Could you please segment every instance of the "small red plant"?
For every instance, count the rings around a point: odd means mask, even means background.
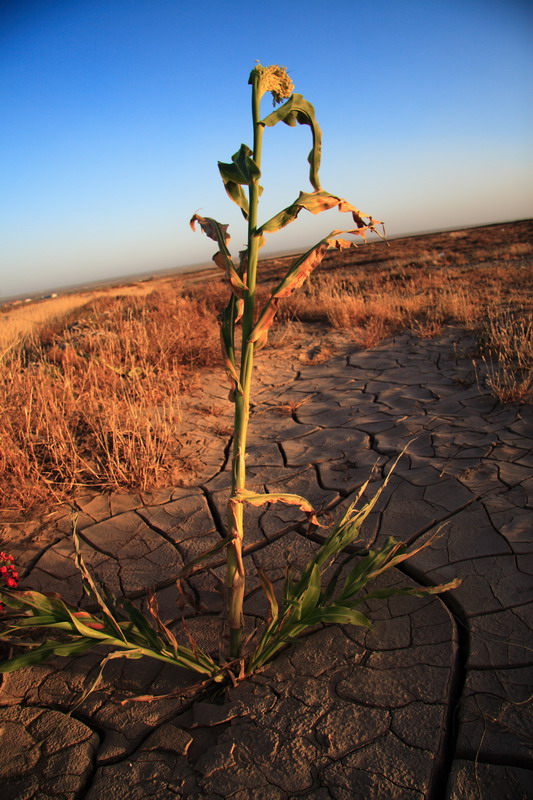
[[[19,580],[19,575],[17,570],[14,565],[14,560],[13,556],[4,552],[0,552],[0,588],[15,589],[17,588]],[[0,613],[4,613],[5,607],[0,601]]]

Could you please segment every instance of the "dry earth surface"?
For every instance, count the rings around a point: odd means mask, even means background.
[[[377,463],[370,486],[371,494],[404,446],[406,450],[364,533],[365,543],[381,543],[389,534],[418,545],[444,522],[445,535],[387,577],[387,581],[426,585],[462,577],[461,588],[436,598],[400,597],[367,603],[373,630],[336,626],[319,629],[289,648],[262,673],[230,690],[220,703],[169,698],[147,703],[127,699],[139,694],[164,694],[191,684],[190,676],[146,660],[110,662],[96,690],[79,705],[82,692],[97,675],[100,658],[94,654],[70,661],[58,659],[4,677],[0,693],[2,796],[8,800],[80,799],[282,800],[301,797],[321,800],[523,800],[533,796],[532,708],[533,538],[533,405],[500,405],[476,379],[472,366],[473,338],[461,328],[449,326],[433,340],[402,333],[367,351],[356,347],[336,332],[324,336],[310,364],[308,347],[288,347],[284,359],[266,350],[258,360],[248,465],[251,487],[272,492],[280,488],[306,496],[324,513],[338,514]],[[146,496],[113,494],[79,497],[80,527],[87,564],[114,591],[142,601],[149,585],[155,586],[163,617],[179,622],[173,577],[183,564],[219,541],[225,533],[225,502],[228,495],[230,437],[213,436],[213,419],[190,410],[190,443],[200,464],[195,483]],[[308,527],[289,510],[274,507],[249,514],[246,557],[249,578],[245,609],[250,630],[268,615],[255,570],[262,567],[279,585],[288,559],[301,566],[325,533]],[[70,602],[83,603],[82,583],[74,565],[70,513],[65,509],[36,533],[29,524],[9,545],[24,574],[24,587],[62,593]],[[188,580],[199,613],[186,607],[190,630],[204,648],[215,648],[222,628],[221,562]],[[205,375],[197,402],[217,410],[218,433],[232,424],[223,375],[215,369]]]

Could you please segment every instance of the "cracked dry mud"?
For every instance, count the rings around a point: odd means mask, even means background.
[[[99,673],[96,653],[74,660],[59,659],[5,677],[0,694],[1,780],[3,798],[87,798],[180,798],[194,800],[311,798],[315,800],[465,800],[533,797],[532,711],[533,531],[533,408],[529,405],[502,407],[476,382],[469,353],[472,343],[462,330],[451,328],[433,341],[403,334],[368,352],[344,345],[330,361],[305,366],[289,359],[280,366],[267,351],[259,361],[248,465],[250,485],[271,492],[281,487],[307,497],[324,512],[339,511],[377,463],[370,487],[373,491],[402,447],[408,447],[363,534],[368,545],[390,535],[418,544],[444,522],[447,533],[383,581],[427,584],[462,577],[460,589],[435,598],[400,597],[367,603],[374,629],[332,626],[315,631],[285,651],[265,671],[231,690],[222,704],[166,698],[148,704],[124,699],[142,693],[161,694],[191,683],[190,675],[146,660],[110,662],[99,687],[79,706],[82,689]],[[80,524],[87,563],[111,589],[143,601],[146,586],[155,585],[163,617],[177,618],[174,574],[184,563],[218,542],[223,532],[229,482],[229,440],[209,434],[209,419],[196,423],[191,447],[202,447],[197,485],[162,492],[150,498],[114,495],[81,500]],[[246,611],[250,631],[268,612],[254,569],[265,568],[273,580],[281,581],[288,556],[301,566],[324,534],[318,529],[311,536],[290,508],[275,507],[250,511],[245,552],[249,578]],[[12,548],[25,569],[24,586],[60,592],[71,602],[83,602],[81,581],[74,565],[68,517],[40,544]],[[219,641],[223,566],[219,560],[210,573],[198,573],[188,582],[202,615],[189,620],[190,630],[204,648]],[[204,380],[205,403],[225,407],[216,425],[227,425],[231,412],[219,374]]]

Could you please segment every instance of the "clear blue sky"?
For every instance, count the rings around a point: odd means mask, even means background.
[[[241,212],[227,199],[215,162],[229,159],[243,141],[251,145],[248,74],[256,62],[286,65],[298,91],[314,104],[323,135],[322,186],[385,221],[390,234],[533,217],[533,117],[531,101],[533,70],[533,10],[528,0],[384,0],[376,4],[350,0],[272,0],[262,3],[168,0],[3,0],[0,4],[0,98],[1,120],[0,297],[128,274],[208,261],[217,246],[200,233],[192,234],[187,221],[195,210],[229,224],[235,253],[245,241]],[[266,131],[262,182],[265,187],[262,219],[294,201],[300,189],[309,190],[306,158],[310,145],[309,128],[279,125]],[[335,211],[315,217],[302,212],[298,221],[281,233],[272,235],[264,252],[308,246],[338,224]],[[264,100],[265,116],[271,109],[269,95]]]

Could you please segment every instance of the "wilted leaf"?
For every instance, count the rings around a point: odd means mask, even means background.
[[[121,603],[133,625],[137,628],[139,635],[142,640],[142,644],[146,645],[159,653],[164,647],[164,642],[160,640],[156,633],[140,610],[135,607],[131,602],[125,599],[121,599]],[[128,633],[131,637],[131,632]]]
[[[157,600],[155,594],[151,593],[148,598],[148,608],[151,615],[155,622],[160,635],[163,639],[170,647],[172,652],[177,659],[179,650],[179,645],[173,633],[163,622],[160,617],[159,613]]]
[[[329,240],[327,237],[294,261],[286,276],[274,291],[262,311],[259,318],[250,335],[249,341],[255,343],[258,350],[265,345],[268,337],[268,332],[273,322],[281,299],[289,296],[302,285],[311,272],[321,263],[329,247]]]
[[[323,623],[353,624],[368,628],[372,628],[372,622],[363,614],[353,609],[346,607],[332,605],[316,609],[307,617],[306,621],[308,625]]]
[[[373,231],[375,226],[382,223],[361,211],[344,199],[322,190],[311,193],[300,192],[299,196],[291,205],[284,209],[259,228],[259,232],[263,233],[274,232],[286,226],[296,219],[301,210],[305,209],[315,215],[324,211],[335,208],[339,211],[345,213],[351,213],[352,217],[356,223],[358,230],[349,232],[365,236],[368,229]],[[363,221],[365,216],[367,221]],[[365,229],[363,234],[361,229]]]
[[[447,583],[434,586],[404,587],[390,587],[386,589],[373,591],[360,598],[358,602],[365,602],[371,599],[384,599],[392,596],[401,595],[410,595],[420,597],[431,595],[438,594],[458,588],[462,583],[462,579],[457,578]]]
[[[80,698],[69,713],[74,711],[87,700],[91,693],[95,691],[101,682],[103,676],[103,672],[108,662],[115,659],[120,658],[136,659],[141,658],[143,654],[141,649],[136,650],[121,650],[110,653],[104,657],[100,664],[100,668],[96,677],[89,687],[82,694]]]
[[[279,609],[273,585],[269,578],[263,570],[258,570],[258,576],[269,602],[271,622],[275,622],[278,617],[278,611]]]
[[[280,300],[272,295],[270,299],[266,304],[260,316],[249,337],[249,341],[255,344],[256,349],[260,350],[266,345],[268,338],[268,332],[274,320]]]
[[[233,400],[235,390],[242,392],[239,375],[237,369],[235,358],[235,351],[234,338],[235,324],[239,315],[242,311],[243,301],[232,294],[228,304],[222,313],[221,318],[221,349],[224,363],[231,385],[230,399]]]
[[[319,191],[320,187],[319,171],[321,158],[321,130],[316,120],[314,107],[300,94],[294,92],[284,104],[261,121],[263,125],[270,127],[281,121],[293,128],[297,123],[307,125],[311,128],[313,144],[308,159],[310,166],[309,179],[314,189]]]
[[[242,296],[247,288],[240,277],[231,258],[227,245],[230,237],[227,231],[228,225],[223,225],[211,218],[205,218],[195,213],[190,221],[190,225],[193,231],[195,230],[195,223],[198,222],[206,235],[218,243],[220,250],[213,255],[212,259],[217,266],[225,271],[227,278],[231,284],[233,290],[237,296]]]
[[[307,586],[306,587],[300,598],[299,605],[299,613],[298,618],[302,620],[306,619],[308,615],[316,606],[321,594],[321,575],[319,567],[315,564],[310,574]]]
[[[295,505],[306,514],[310,523],[322,527],[317,518],[313,506],[304,498],[295,494],[277,492],[267,494],[257,493],[244,489],[238,489],[234,499],[238,502],[245,502],[254,506],[259,506],[264,504],[281,502],[288,505]]]
[[[254,182],[258,180],[261,174],[259,169],[252,157],[252,150],[243,143],[238,152],[232,156],[232,163],[218,162],[219,170],[228,196],[240,207],[244,217],[247,219],[249,210],[248,201],[245,193],[241,187],[245,185],[249,186]]]
[[[94,598],[100,607],[105,618],[111,629],[117,638],[125,641],[124,635],[108,604],[99,590],[94,580],[88,570],[81,555],[80,542],[75,529],[76,519],[74,522],[73,539],[75,550],[75,563],[82,576],[82,582],[85,589],[89,596]],[[74,614],[67,609],[70,617],[73,621],[75,626],[81,633],[85,634]]]
[[[0,662],[0,673],[8,673],[23,668],[41,663],[54,654],[55,650],[61,643],[54,641],[46,641],[35,647],[29,651],[6,661]]]
[[[178,574],[177,579],[182,579],[187,577],[193,573],[198,567],[214,555],[217,554],[229,546],[229,540],[225,539],[220,541],[217,545],[188,562],[180,571]]]

